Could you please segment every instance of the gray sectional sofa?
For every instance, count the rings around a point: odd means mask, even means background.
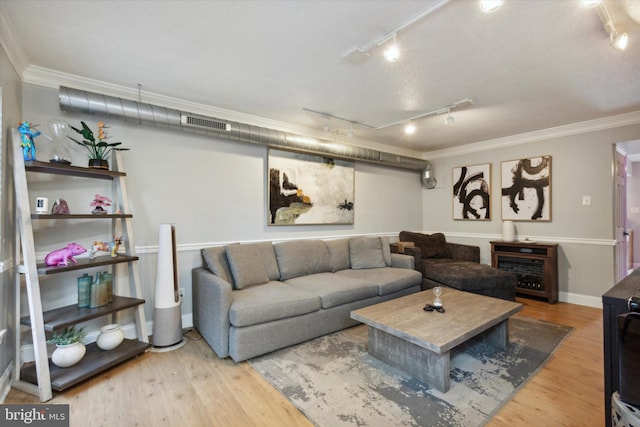
[[[414,269],[414,257],[407,255],[391,253],[388,237],[354,237],[331,240],[300,240],[277,243],[265,242],[222,246],[202,249],[203,266],[192,270],[194,325],[220,358],[230,357],[237,362],[358,324],[350,316],[351,310],[421,291],[422,275]]]

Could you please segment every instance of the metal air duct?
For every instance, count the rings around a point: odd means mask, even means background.
[[[360,147],[334,143],[328,141],[252,125],[194,114],[173,109],[86,91],[60,86],[59,91],[59,101],[61,110],[117,118],[138,123],[205,134],[227,139],[262,145],[273,148],[285,149],[350,160],[372,163],[399,168],[422,171],[427,167],[428,162],[424,160]]]

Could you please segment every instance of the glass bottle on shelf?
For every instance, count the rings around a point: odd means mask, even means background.
[[[101,272],[96,273],[96,278],[91,287],[91,297],[90,308],[94,308],[103,306],[108,304],[108,299],[106,282],[103,279]]]
[[[91,303],[91,289],[93,280],[91,276],[84,272],[83,276],[77,278],[78,286],[78,307],[81,308],[89,307]]]

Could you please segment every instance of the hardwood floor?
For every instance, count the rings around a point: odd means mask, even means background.
[[[179,350],[163,353],[148,353],[62,393],[56,393],[50,403],[70,404],[71,426],[238,426],[313,426],[305,417],[245,362],[236,364],[229,359],[220,360],[194,330],[187,333],[188,344]],[[530,299],[518,298],[526,306],[519,314],[571,326],[576,329],[565,341],[544,367],[493,417],[487,426],[604,426],[604,400],[602,314],[600,309],[562,303],[552,305]],[[12,388],[5,404],[39,403],[38,398]]]

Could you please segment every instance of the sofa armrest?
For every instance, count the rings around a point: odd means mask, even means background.
[[[413,256],[414,260],[414,269],[424,275],[424,262],[422,256],[422,250],[418,247],[405,247],[404,250],[405,255]]]
[[[201,267],[192,270],[193,312],[193,323],[205,340],[220,358],[229,357],[229,331],[230,327],[229,312],[233,297],[233,293],[231,284]]]
[[[392,267],[400,268],[413,269],[415,268],[415,261],[413,256],[409,255],[402,254],[396,253],[391,253]]]
[[[479,263],[480,261],[480,248],[476,246],[454,243],[447,242],[447,246],[452,256],[452,259],[458,261],[467,261]]]

